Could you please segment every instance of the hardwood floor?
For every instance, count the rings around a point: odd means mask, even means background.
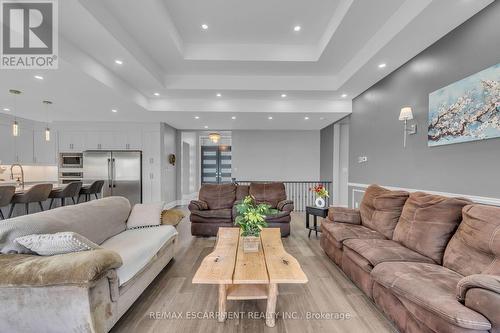
[[[190,233],[190,223],[187,216],[179,226],[179,249],[175,259],[168,265],[115,326],[111,332],[184,332],[188,333],[203,332],[316,332],[397,332],[365,295],[348,279],[324,253],[314,235],[309,240],[305,227],[305,218],[303,213],[293,213],[290,237],[283,239],[285,249],[298,260],[309,279],[309,283],[302,285],[280,285],[277,306],[277,312],[287,317],[277,319],[275,328],[265,327],[265,319],[261,317],[266,308],[266,300],[244,301],[228,301],[227,309],[235,317],[219,324],[214,317],[217,310],[218,292],[217,286],[192,284],[191,280],[201,261],[213,248],[216,238],[193,238]],[[320,315],[324,318],[309,318]],[[338,316],[348,317],[340,320]]]

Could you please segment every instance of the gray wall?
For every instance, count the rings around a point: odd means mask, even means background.
[[[500,183],[497,172],[500,168],[500,139],[494,139],[429,148],[427,142],[428,94],[438,89],[498,63],[500,59],[499,25],[500,11],[500,1],[496,1],[384,79],[367,90],[353,101],[353,111],[350,128],[350,182],[367,184],[374,183],[391,186],[500,198]],[[400,108],[407,105],[412,106],[419,127],[417,135],[408,136],[407,149],[402,148],[402,124],[398,119]],[[368,162],[359,164],[357,160],[358,156],[368,156]]]
[[[320,149],[320,180],[333,181],[333,164],[334,142],[334,123],[320,130],[320,140],[321,144]]]
[[[178,189],[177,178],[177,167],[172,165],[168,162],[168,155],[173,154],[179,157],[178,150],[178,135],[176,129],[162,122],[161,133],[162,142],[161,145],[161,162],[162,182],[161,186],[162,192],[162,198],[166,203],[170,203],[176,201],[178,196],[177,193]]]
[[[253,130],[238,130],[232,132],[232,169],[233,176],[240,180],[303,180],[318,181],[320,174],[320,131],[275,131]]]

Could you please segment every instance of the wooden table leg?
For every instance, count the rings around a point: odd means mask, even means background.
[[[226,318],[226,308],[227,294],[226,296],[227,289],[227,285],[223,284],[219,284],[218,301],[218,321],[220,322],[224,322]]]
[[[269,286],[267,303],[266,314],[266,325],[269,327],[274,327],[275,325],[275,317],[277,297],[278,287],[276,283],[270,283]]]

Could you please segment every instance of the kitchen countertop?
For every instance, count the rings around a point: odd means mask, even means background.
[[[56,189],[61,189],[65,188],[68,184],[62,184],[57,182],[53,182],[47,181],[49,182],[30,182],[23,186],[16,186],[16,190],[15,193],[18,194],[22,194],[26,192],[30,189],[35,185],[40,184],[46,184],[48,183],[53,185],[53,190]],[[15,183],[6,182],[2,182],[1,181],[0,186],[15,185]],[[83,186],[88,186],[91,184],[88,184],[84,183]]]

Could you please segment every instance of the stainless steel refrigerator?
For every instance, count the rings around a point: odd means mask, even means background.
[[[138,151],[102,151],[85,151],[83,154],[83,182],[86,184],[98,180],[104,180],[105,182],[103,189],[103,197],[114,196],[122,196],[128,198],[132,205],[142,202],[142,152]]]

